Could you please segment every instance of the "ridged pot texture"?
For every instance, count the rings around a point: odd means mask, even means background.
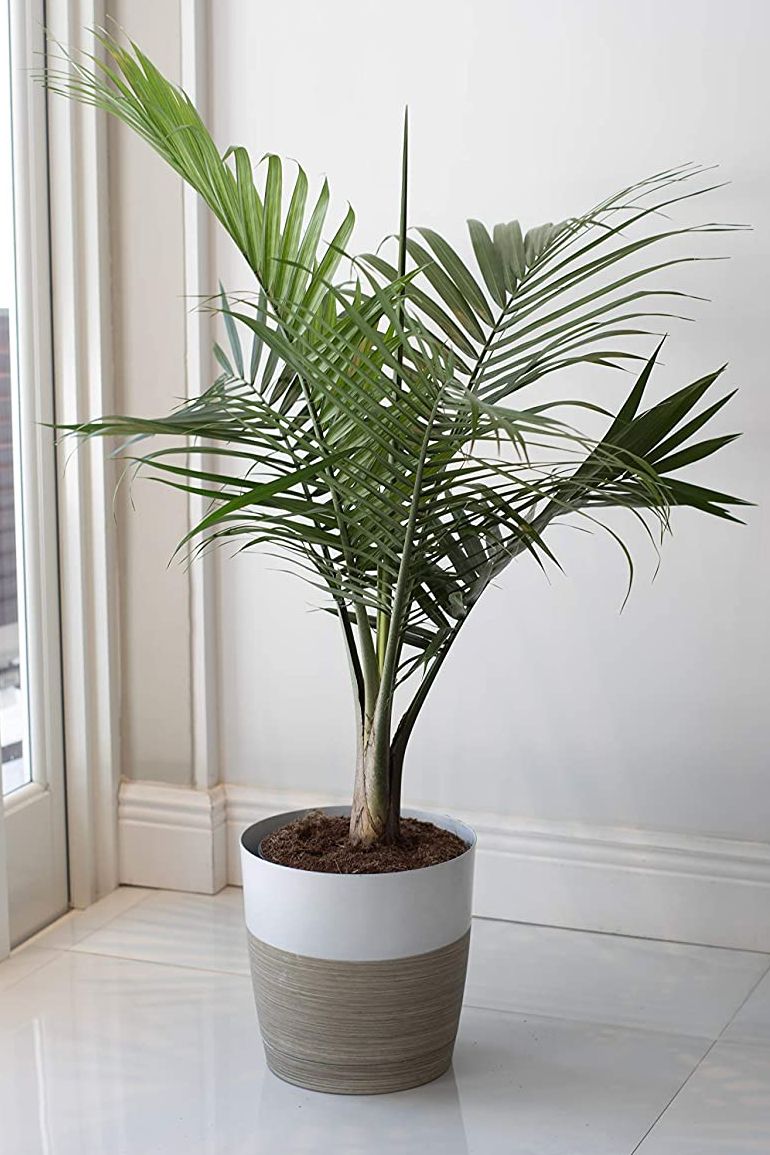
[[[475,833],[451,818],[415,811],[405,813],[456,832],[469,848],[455,859],[418,870],[374,875],[338,875],[303,871],[269,862],[259,855],[259,846],[269,832],[305,814],[299,811],[278,815],[250,827],[241,838],[244,898],[255,998],[268,1065],[282,1079],[310,1089],[335,1093],[368,1094],[406,1089],[435,1079],[450,1066],[464,989],[470,932]],[[326,814],[346,814],[344,807],[326,807]]]

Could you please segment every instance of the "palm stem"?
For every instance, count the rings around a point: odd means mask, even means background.
[[[401,187],[399,225],[398,277],[402,282],[406,271],[407,248],[406,242],[408,207],[408,172],[409,144],[408,105],[404,111],[402,147]],[[391,592],[386,574],[382,567],[378,567],[377,589],[381,607],[377,615],[377,655],[380,674],[384,665],[390,628],[390,611]],[[404,313],[404,296],[402,291],[399,298],[398,314],[400,328],[403,329]],[[404,345],[399,341],[396,355],[399,368],[403,365]],[[402,380],[400,372],[396,372],[396,389],[401,389]]]

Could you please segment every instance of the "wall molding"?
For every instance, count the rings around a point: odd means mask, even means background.
[[[483,917],[770,952],[770,844],[742,842],[719,838],[528,820],[465,812],[460,816],[478,831],[479,843],[474,914]],[[211,893],[227,883],[240,886],[238,847],[241,831],[249,824],[274,813],[346,800],[229,784],[204,791],[144,782],[123,782],[120,794],[119,823],[121,882]]]
[[[153,782],[123,781],[119,794],[118,815],[120,883],[131,885],[212,894],[222,889],[227,883],[225,830],[226,808],[225,788],[221,785],[201,790]]]

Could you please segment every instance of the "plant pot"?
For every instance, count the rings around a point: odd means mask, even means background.
[[[428,821],[459,834],[469,848],[455,859],[417,870],[368,875],[334,874],[305,871],[273,863],[259,856],[260,843],[270,832],[306,814],[306,810],[275,815],[246,829],[241,840],[244,903],[255,997],[268,1066],[281,1079],[309,1089],[344,1094],[374,1094],[410,1088],[436,1079],[450,1066],[464,988],[470,933],[475,833],[452,818],[408,810],[406,816]],[[345,807],[323,807],[327,815],[350,814]]]

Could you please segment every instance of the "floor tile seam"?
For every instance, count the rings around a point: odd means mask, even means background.
[[[718,1037],[709,1043],[710,1044],[678,1087],[629,1153],[629,1155],[635,1155],[660,1122],[681,1093],[700,1068],[718,1042]]]
[[[49,967],[53,963],[60,961],[65,952],[63,951],[56,951],[54,957],[48,959],[43,963],[12,981],[0,991],[0,1002],[8,991],[15,989],[19,984],[29,979],[33,978]],[[53,954],[54,948],[45,948],[50,949]]]
[[[614,938],[628,941],[696,948],[702,950],[724,951],[738,954],[753,955],[767,959],[770,967],[770,950],[764,951],[759,949],[715,944],[682,939],[662,939],[651,936],[639,935],[610,931],[605,931],[584,927],[576,927],[559,924],[531,922],[485,916],[473,915],[473,923],[497,923],[536,929],[556,930],[578,935],[599,936],[605,938]]]
[[[741,1002],[731,1017],[716,1034],[684,1029],[671,1030],[661,1027],[647,1026],[637,1023],[620,1022],[594,1017],[576,1017],[566,1014],[558,1014],[524,1008],[514,1008],[482,1003],[474,999],[463,1001],[463,1007],[499,1014],[505,1014],[520,1019],[533,1018],[569,1024],[621,1030],[650,1036],[663,1037],[714,1043],[720,1039],[730,1023],[770,969],[770,963]],[[249,973],[213,967],[197,966],[191,963],[155,959],[88,948],[86,939],[62,949],[62,953],[70,952],[95,957],[169,967],[185,971],[197,971],[202,973],[233,976],[242,979],[250,979]]]
[[[582,1026],[617,1030],[642,1035],[702,1043],[712,1043],[718,1040],[710,1034],[704,1034],[683,1030],[667,1030],[657,1027],[647,1027],[626,1023],[613,1022],[605,1019],[591,1018],[576,1018],[538,1011],[513,1009],[509,1007],[499,1007],[481,1004],[474,1001],[463,1001],[463,1008],[507,1015],[521,1019],[536,1019],[551,1022],[557,1022],[575,1026]]]
[[[95,950],[85,950],[81,944],[76,944],[69,948],[69,953],[91,957],[153,966],[157,966],[185,971],[190,971],[249,980],[251,975],[247,972],[243,972],[198,966],[187,963],[168,961]]]
[[[717,1042],[711,1035],[684,1030],[671,1031],[656,1027],[646,1027],[638,1024],[622,1023],[596,1018],[578,1018],[522,1008],[500,1007],[471,1000],[463,1003],[464,1008],[495,1014],[503,1014],[521,1021],[533,1019],[570,1025],[618,1030],[641,1035],[699,1042]],[[211,967],[197,966],[191,964],[88,949],[81,943],[57,952],[60,957],[70,953],[95,958],[160,967],[188,972],[208,974],[248,981],[250,977],[248,973]],[[44,969],[57,959],[52,957],[39,967],[11,983],[7,990]]]
[[[153,892],[149,891],[143,895],[129,906],[118,912],[113,915],[97,927],[85,934],[83,938],[74,943],[58,949],[71,950],[88,940],[91,936],[104,930],[118,919],[126,915],[131,911],[134,911],[153,896]],[[85,908],[86,911],[90,908]]]
[[[720,1041],[740,1012],[764,980],[770,973],[770,961],[768,965],[759,977],[723,1028],[716,1041]]]
[[[58,925],[75,919],[78,914],[84,914],[92,907],[87,907],[82,910],[75,908],[68,910],[53,922],[42,928],[14,949],[20,953],[28,947],[61,951],[71,950],[75,944],[59,945],[43,945],[46,937],[51,934]],[[129,906],[111,916],[97,927],[87,932],[82,941],[108,926],[116,919],[121,917],[142,904],[152,896],[152,892],[148,892]],[[110,894],[115,894],[113,890]]]
[[[770,971],[770,963],[750,989],[736,1010],[695,1066],[632,1150],[628,1155],[636,1155],[647,1138],[651,1135],[679,1096],[703,1065],[715,1047],[719,1044],[728,1028]]]

